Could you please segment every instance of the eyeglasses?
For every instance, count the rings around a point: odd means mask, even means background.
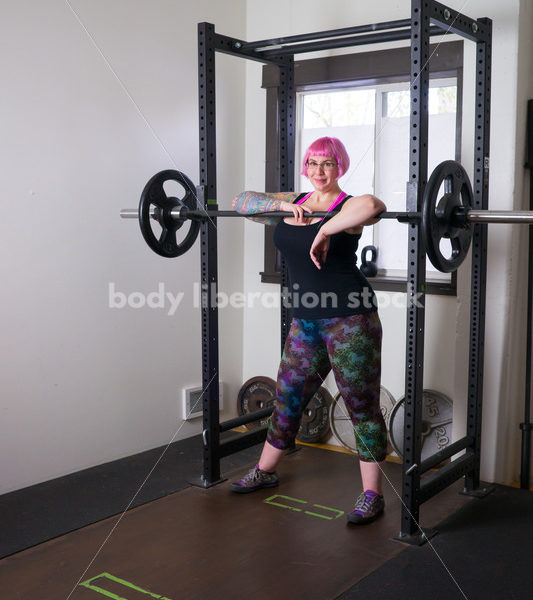
[[[323,163],[318,163],[314,161],[307,161],[306,164],[307,168],[311,170],[315,170],[321,167],[325,171],[330,171],[334,169],[338,166],[337,163],[329,161],[321,162]]]

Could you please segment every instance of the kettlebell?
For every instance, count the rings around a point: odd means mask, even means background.
[[[372,245],[368,245],[363,248],[361,254],[361,265],[360,270],[365,276],[371,278],[376,276],[378,270],[376,262],[377,258],[377,248]],[[367,254],[370,250],[370,259],[367,258]]]

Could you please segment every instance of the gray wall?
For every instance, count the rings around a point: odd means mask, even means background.
[[[210,20],[225,34],[245,37],[245,1],[179,1],[73,0],[68,2],[3,1],[0,34],[2,41],[2,73],[0,158],[4,217],[1,221],[2,273],[0,416],[0,492],[6,492],[199,433],[201,422],[181,422],[181,388],[201,385],[200,310],[193,305],[193,286],[199,279],[199,243],[184,256],[170,261],[154,255],[143,242],[137,223],[119,219],[119,209],[136,206],[144,185],[157,170],[179,167],[198,184],[197,22]],[[242,62],[222,57],[218,61],[219,204],[229,209],[231,197],[243,187],[244,69]],[[221,322],[221,340],[227,351],[221,365],[227,399],[241,386],[241,319],[239,311],[227,311]],[[168,316],[168,308],[109,308],[109,284],[125,294],[158,292],[160,282],[173,294],[186,294],[174,316]],[[239,246],[242,233],[230,223],[219,232],[221,287],[242,288],[242,272],[228,264],[232,247]]]

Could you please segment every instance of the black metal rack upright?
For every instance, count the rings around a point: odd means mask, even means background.
[[[533,307],[533,226],[528,227],[528,245],[529,249],[527,262],[528,272],[528,287],[526,338],[525,392],[524,405],[524,421],[519,425],[522,433],[520,485],[521,489],[530,489],[531,435],[533,427],[531,421],[531,367],[532,349]],[[526,159],[524,167],[529,170],[529,209],[533,211],[533,99],[529,99],[527,105],[526,144]]]
[[[434,0],[411,0],[411,19],[407,19],[251,42],[247,42],[216,33],[212,24],[200,23],[198,32],[200,178],[199,195],[205,208],[217,210],[216,175],[216,142],[215,53],[220,52],[277,66],[281,70],[278,97],[278,191],[293,189],[294,176],[295,120],[294,56],[301,53],[407,39],[411,40],[410,166],[407,185],[407,211],[421,212],[424,189],[427,182],[428,134],[429,36],[453,33],[476,43],[476,98],[474,174],[473,186],[475,202],[474,209],[486,209],[488,202],[491,42],[492,30],[490,18],[472,19]],[[425,253],[419,223],[410,223],[409,227],[407,297],[419,302],[410,304],[407,313],[404,452],[401,527],[398,539],[411,543],[421,543],[429,534],[418,527],[420,505],[461,477],[465,476],[465,492],[480,496],[480,460],[486,272],[486,225],[475,224],[473,237],[471,311],[467,435],[431,457],[421,462],[425,295]],[[220,458],[265,440],[266,428],[246,433],[236,440],[220,441],[220,434],[242,424],[259,420],[272,412],[272,408],[220,423],[219,418],[218,355],[218,315],[214,297],[217,287],[217,240],[214,220],[207,220],[201,227],[201,262],[202,282],[207,290],[206,301],[202,308],[203,422],[204,462],[202,485],[207,488],[221,480]],[[289,310],[281,305],[281,341],[283,346],[289,327]],[[463,450],[467,451],[435,473],[421,477],[433,467]],[[287,286],[287,269],[283,269],[281,286]]]

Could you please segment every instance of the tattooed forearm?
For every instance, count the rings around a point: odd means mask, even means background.
[[[232,208],[241,214],[246,215],[252,213],[280,211],[283,203],[287,202],[291,203],[297,195],[291,192],[269,193],[263,193],[251,191],[247,191],[234,198]],[[267,225],[271,225],[275,224],[279,221],[279,217],[249,217],[250,219]]]

